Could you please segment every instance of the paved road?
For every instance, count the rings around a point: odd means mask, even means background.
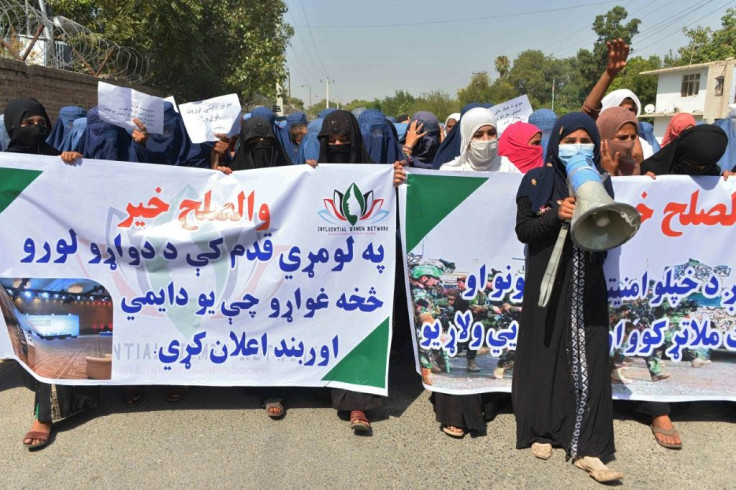
[[[488,426],[487,436],[454,440],[440,433],[427,397],[409,360],[391,366],[391,396],[376,415],[373,437],[354,437],[346,422],[337,419],[324,390],[295,390],[290,393],[289,412],[283,421],[270,421],[259,407],[257,393],[236,388],[194,388],[187,399],[174,406],[165,402],[165,388],[148,387],[143,404],[133,409],[124,408],[118,388],[103,388],[103,404],[98,412],[60,423],[53,445],[37,453],[27,453],[20,440],[30,424],[33,394],[22,386],[21,370],[14,362],[0,362],[0,473],[3,488],[167,488],[175,486],[241,488],[441,488],[524,487],[591,488],[600,486],[564,460],[561,449],[547,462],[536,460],[529,451],[514,450],[515,430],[514,417],[506,407]],[[681,451],[669,451],[656,445],[647,426],[633,419],[626,404],[617,404],[615,426],[618,453],[612,466],[626,473],[624,485],[636,488],[723,488],[736,486],[736,411],[729,403],[695,403],[674,418],[686,445]]]

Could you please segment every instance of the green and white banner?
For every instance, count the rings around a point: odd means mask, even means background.
[[[213,170],[89,160],[75,166],[64,165],[58,158],[2,153],[0,157],[0,295],[4,328],[0,335],[0,357],[17,359],[39,380],[61,384],[171,384],[236,386],[330,386],[386,396],[395,257],[395,198],[392,167],[376,165],[321,165],[316,169],[306,166],[236,172],[229,176]]]
[[[609,251],[605,267],[609,292],[611,372],[614,398],[669,401],[694,400],[736,400],[736,258],[733,245],[736,241],[736,181],[713,177],[614,177],[616,200],[634,205],[643,217],[640,232],[625,246]],[[524,247],[515,237],[516,194],[522,176],[496,173],[446,173],[412,170],[405,185],[399,189],[401,231],[406,261],[407,288],[417,368],[427,389],[452,394],[511,391],[516,341],[523,297],[525,268]]]

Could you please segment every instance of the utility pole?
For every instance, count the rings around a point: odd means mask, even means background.
[[[276,107],[274,111],[277,116],[283,116],[283,97],[281,84],[277,80],[276,85],[276,92],[277,96],[276,101]]]
[[[291,105],[291,101],[292,95],[291,88],[290,71],[287,71],[288,90],[289,105]]]
[[[310,85],[308,84],[303,84],[302,83],[301,88],[304,88],[306,85],[307,89],[308,87],[309,97],[307,105],[311,107],[312,103],[312,90]]]
[[[555,84],[556,80],[557,79],[553,78],[552,89],[552,111],[554,111],[555,95]]]
[[[330,82],[334,83],[334,80],[330,80],[330,79],[331,78],[327,77],[324,81],[325,85],[326,97],[326,104],[325,108],[329,108],[329,86]]]

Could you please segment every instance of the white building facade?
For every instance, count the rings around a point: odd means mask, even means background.
[[[711,123],[718,119],[727,117],[732,104],[736,104],[736,60],[729,58],[728,60],[640,72],[644,75],[658,75],[658,85],[654,112],[648,113],[642,112],[641,117],[654,119],[654,134],[660,142],[672,117],[678,113],[691,113],[698,122]]]

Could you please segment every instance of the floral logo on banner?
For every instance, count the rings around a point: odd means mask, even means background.
[[[362,192],[355,183],[352,183],[344,193],[334,190],[332,199],[327,198],[323,200],[325,208],[317,213],[327,222],[333,224],[344,224],[349,223],[352,227],[359,223],[372,224],[382,221],[390,213],[386,210],[383,210],[384,199],[380,198],[374,198],[374,194],[372,190],[364,194]]]

